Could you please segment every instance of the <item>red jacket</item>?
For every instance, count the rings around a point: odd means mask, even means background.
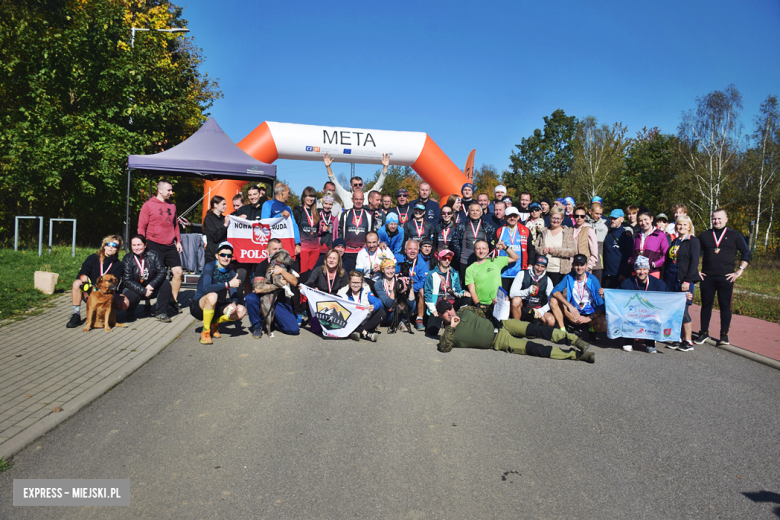
[[[181,242],[180,233],[177,223],[176,207],[172,202],[162,201],[155,196],[151,198],[142,206],[139,217],[138,226],[138,234],[144,235],[147,239],[159,244],[169,246],[174,244],[174,242]]]

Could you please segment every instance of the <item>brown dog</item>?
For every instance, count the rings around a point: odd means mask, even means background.
[[[87,302],[86,321],[83,331],[86,332],[94,328],[102,328],[108,332],[112,331],[112,327],[125,327],[125,324],[116,323],[116,312],[113,306],[113,298],[119,282],[115,275],[108,274],[99,277],[94,289],[90,295]]]

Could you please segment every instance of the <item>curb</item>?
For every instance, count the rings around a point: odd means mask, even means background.
[[[778,361],[750,351],[731,345],[720,345],[716,343],[707,341],[707,344],[751,360],[765,365],[775,369],[780,370],[780,361]]]
[[[161,337],[155,341],[154,346],[148,349],[87,390],[62,405],[63,411],[55,414],[50,414],[11,438],[0,447],[0,457],[8,460],[12,456],[78,412],[93,401],[108,391],[137,370],[175,340],[177,336],[186,330],[196,320],[187,312],[182,312],[182,318],[176,324]]]

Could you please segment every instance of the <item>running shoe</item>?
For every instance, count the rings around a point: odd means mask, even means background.
[[[680,351],[685,352],[691,351],[694,350],[693,342],[688,340],[684,340],[680,345],[679,348]]]
[[[656,348],[651,346],[647,346],[646,348],[646,352],[650,354],[656,354],[657,352]]]
[[[67,328],[75,328],[80,326],[81,322],[81,318],[79,313],[73,313],[69,321],[66,325]]]
[[[709,332],[703,331],[698,334],[696,341],[695,339],[695,343],[700,345],[705,343],[710,337],[708,333]]]
[[[629,352],[633,351],[633,345],[631,344],[626,344],[622,346],[622,349],[627,352]]]
[[[720,339],[718,342],[719,345],[730,345],[729,339],[727,333],[721,333]]]
[[[418,331],[422,331],[424,330],[424,326],[422,318],[417,318],[416,323],[415,321],[415,326]]]
[[[364,332],[363,337],[365,339],[369,341],[376,342],[377,342],[378,337],[378,333],[376,332]]]
[[[675,342],[666,343],[666,348],[674,350],[679,350],[681,345],[680,342],[674,341]]]

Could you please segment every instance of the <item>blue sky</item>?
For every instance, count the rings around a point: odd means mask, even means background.
[[[426,132],[461,169],[471,149],[476,149],[476,165],[489,164],[505,170],[513,147],[543,124],[543,118],[559,108],[576,117],[592,115],[603,123],[623,122],[632,136],[645,125],[676,134],[681,112],[695,107],[695,98],[734,83],[743,96],[745,132],[750,132],[760,104],[769,94],[780,95],[780,2],[773,0],[742,2],[707,1],[475,2],[270,2],[190,0],[182,4],[191,34],[206,57],[201,70],[218,79],[224,96],[209,112],[236,143],[264,120],[296,123]],[[278,173],[299,194],[306,185],[320,188],[327,177],[322,163],[278,160]],[[357,174],[370,177],[377,167],[357,164]],[[337,163],[333,170],[349,172],[349,165]]]

